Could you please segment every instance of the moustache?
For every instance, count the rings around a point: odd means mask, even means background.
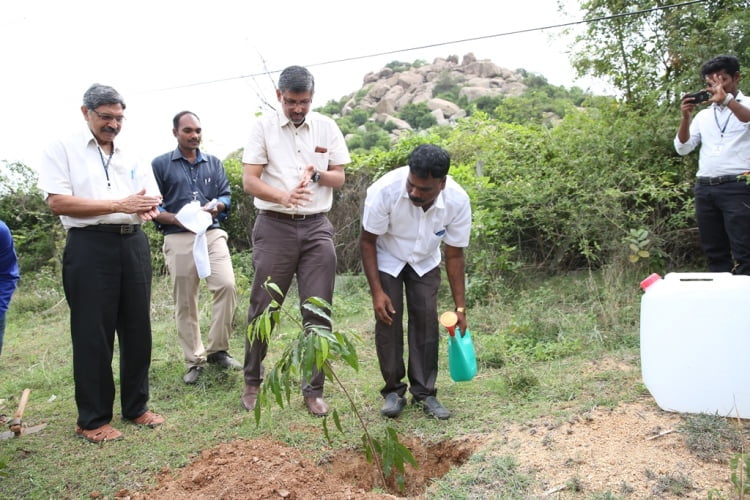
[[[112,127],[106,126],[101,129],[105,132],[117,134],[119,131],[119,130]]]
[[[423,203],[424,201],[424,199],[416,197],[410,196],[409,197],[410,201],[411,201],[414,203]]]

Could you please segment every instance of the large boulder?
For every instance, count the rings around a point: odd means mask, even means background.
[[[443,99],[437,98],[432,98],[427,101],[427,107],[432,111],[436,110],[440,110],[443,116],[447,117],[451,117],[458,113],[461,109],[459,106],[452,102]]]

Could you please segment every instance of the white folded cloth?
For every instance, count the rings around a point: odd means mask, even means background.
[[[198,203],[187,203],[176,215],[177,220],[187,229],[196,234],[193,249],[193,254],[195,263],[199,278],[204,278],[211,275],[206,234],[207,229],[213,222],[211,214],[203,209]]]

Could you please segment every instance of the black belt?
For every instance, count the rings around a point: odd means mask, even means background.
[[[732,182],[738,182],[741,175],[724,175],[726,176],[710,177],[697,177],[697,184],[702,185],[706,185],[710,186],[722,184]]]
[[[299,221],[309,219],[316,218],[324,215],[324,213],[306,214],[290,214],[272,211],[266,210],[259,210],[259,214],[271,217],[278,219],[287,220]]]
[[[72,228],[81,230],[90,231],[113,233],[124,235],[134,233],[140,230],[140,224],[99,224],[96,225]]]

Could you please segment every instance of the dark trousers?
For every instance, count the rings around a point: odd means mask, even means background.
[[[135,419],[146,411],[149,394],[148,373],[150,365],[152,341],[150,320],[151,272],[150,252],[146,235],[141,230],[124,235],[76,229],[71,229],[68,233],[63,258],[63,285],[70,312],[76,404],[78,409],[78,425],[84,429],[93,429],[112,421],[115,388],[111,364],[113,355],[115,331],[118,339],[120,355],[120,398],[123,418]]]
[[[694,189],[696,214],[700,235],[702,249],[708,261],[708,271],[713,272],[734,272],[735,274],[750,275],[750,187],[744,181],[732,182],[711,186],[697,184]]]
[[[333,240],[333,227],[328,218],[322,215],[302,220],[286,220],[260,214],[256,219],[253,229],[253,263],[255,272],[251,292],[248,321],[252,321],[268,307],[272,298],[263,286],[267,279],[277,285],[285,297],[295,274],[297,279],[300,306],[310,297],[318,297],[332,303],[336,269],[336,256]],[[263,362],[268,350],[268,343],[257,339],[251,343],[246,339],[245,346],[244,376],[246,385],[258,386],[262,383],[264,373]],[[315,370],[310,380],[302,382],[302,393],[308,397],[322,397],[325,377],[324,373]],[[320,317],[300,307],[303,324],[332,327]]]
[[[375,341],[380,368],[385,384],[380,393],[384,396],[394,391],[403,397],[408,386],[402,381],[405,375],[403,325],[403,296],[405,292],[408,315],[407,337],[408,341],[408,371],[409,389],[416,400],[422,400],[429,396],[434,396],[437,392],[435,386],[438,370],[439,334],[437,308],[437,297],[441,278],[439,265],[421,277],[407,264],[397,278],[383,272],[379,273],[382,287],[390,299],[396,311],[391,326],[376,320],[375,331]]]

